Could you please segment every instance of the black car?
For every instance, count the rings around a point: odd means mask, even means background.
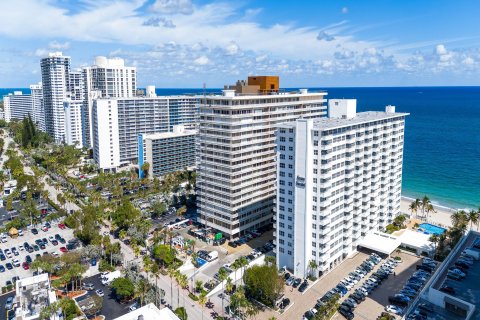
[[[54,239],[51,241],[52,245],[56,245],[54,246],[58,245],[58,241]]]
[[[304,281],[300,286],[298,290],[300,291],[298,292],[304,292],[308,287],[308,282],[306,281]]]
[[[280,306],[280,308],[283,309],[287,307],[290,303],[290,299],[286,298],[285,298],[281,301]]]
[[[12,264],[8,262],[9,263],[5,263],[7,264],[5,265],[8,270],[12,270],[13,269],[13,265]]]
[[[296,278],[294,281],[292,286],[295,288],[299,286],[302,281],[300,278]]]
[[[6,260],[6,259],[5,255],[1,254],[0,255],[0,260],[2,261]]]
[[[32,262],[32,258],[28,255],[25,256],[25,260],[27,263],[31,263]]]
[[[74,250],[76,248],[75,245],[71,244],[67,244],[66,247],[69,251]]]
[[[238,247],[237,246],[237,243],[234,241],[229,241],[228,245],[234,248]]]
[[[33,248],[35,251],[39,251],[40,249],[41,248],[37,245],[33,245]]]
[[[287,281],[290,277],[291,276],[287,271],[284,275],[284,280]]]
[[[349,320],[354,319],[354,314],[350,311],[346,310],[342,308],[340,308],[339,311],[340,314],[345,318]]]
[[[51,224],[48,222],[47,221],[44,225],[49,229],[51,228]]]
[[[38,230],[35,228],[34,228],[31,230],[32,234],[37,235],[38,234]]]
[[[405,306],[409,303],[398,297],[394,296],[390,296],[388,299],[389,302],[396,305],[404,307]]]
[[[25,247],[25,249],[28,253],[32,253],[34,251],[33,247],[29,245],[28,247]]]
[[[418,305],[418,308],[425,311],[430,313],[434,311],[434,309],[432,305],[426,303],[422,303]]]
[[[54,238],[55,236],[55,239],[60,240],[62,238],[59,234],[55,234]]]
[[[48,240],[45,238],[42,239],[42,240],[45,245],[49,244],[48,243]]]
[[[67,241],[63,238],[60,238],[58,241],[63,244],[67,243],[65,242]]]
[[[5,272],[5,267],[2,265],[0,265],[0,272]]]

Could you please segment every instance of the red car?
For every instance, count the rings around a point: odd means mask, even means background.
[[[48,231],[48,227],[44,226],[42,226],[41,229],[42,231],[47,232]]]
[[[29,264],[27,262],[23,262],[22,266],[24,270],[29,270]]]
[[[69,250],[65,247],[60,247],[60,251],[63,253],[69,252],[67,251]]]
[[[63,230],[64,229],[66,228],[65,224],[61,223],[60,224],[59,222],[58,227]]]

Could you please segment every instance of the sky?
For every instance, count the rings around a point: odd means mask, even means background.
[[[205,83],[207,88],[218,88],[251,75],[280,75],[281,87],[415,86],[480,85],[480,1],[476,0],[361,0],[314,0],[310,1],[238,0],[232,1],[180,0],[2,0],[0,10],[0,87],[26,87],[41,80],[39,60],[50,52],[61,51],[72,58],[72,68],[92,65],[95,55],[124,58],[126,65],[137,67],[138,87],[149,85],[165,88],[200,88]]]

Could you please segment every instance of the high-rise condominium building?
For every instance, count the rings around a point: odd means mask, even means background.
[[[315,120],[299,119],[295,122],[281,125],[276,133],[277,155],[276,247],[277,265],[281,267],[285,266],[297,276],[305,278],[310,271],[309,264],[313,259],[318,266],[317,271],[326,273],[356,249],[359,241],[369,232],[384,229],[400,211],[404,133],[404,123],[407,113],[395,113],[395,107],[387,106],[385,112],[366,112],[356,113],[356,100],[329,100],[329,117]]]
[[[70,75],[70,57],[64,55],[60,52],[56,52],[54,53],[50,53],[49,56],[41,59],[41,67],[43,91],[43,102],[45,114],[45,128],[47,133],[54,138],[55,142],[59,143],[65,141],[65,119],[63,102],[67,97],[67,91],[69,87]]]
[[[30,85],[32,104],[32,117],[33,121],[37,124],[38,129],[45,132],[45,114],[43,104],[43,91],[42,84],[40,81],[38,84],[34,84]]]
[[[84,67],[82,71],[85,85],[84,91],[85,101],[83,112],[83,144],[86,146],[92,146],[92,133],[91,120],[92,108],[94,99],[101,97],[106,98],[131,98],[135,96],[136,90],[136,67],[126,67],[123,59],[117,58],[108,59],[102,56],[97,56],[92,67]]]
[[[280,93],[278,77],[249,77],[248,82],[240,81],[223,91],[223,95],[207,96],[202,99],[199,112],[198,157],[199,164],[197,174],[198,199],[197,203],[202,222],[221,231],[228,236],[233,237],[237,236],[243,231],[272,223],[275,194],[276,166],[275,157],[275,131],[278,125],[301,118],[318,118],[326,115],[325,92],[311,93],[304,89],[298,92]]]
[[[14,91],[13,94],[8,94],[3,97],[4,107],[4,118],[6,122],[10,122],[12,120],[22,120],[30,115],[33,119],[32,108],[32,96],[29,94],[23,94],[22,91]]]
[[[138,138],[140,134],[153,134],[171,131],[173,125],[182,124],[194,126],[197,116],[199,98],[191,96],[153,96],[149,97],[118,98],[110,99],[102,98],[94,100],[92,115],[93,150],[94,158],[100,169],[108,171],[115,171],[118,167],[136,162],[138,158]],[[176,109],[180,103],[184,111],[181,117],[171,117],[172,109]]]
[[[82,137],[82,113],[83,101],[77,101],[68,99],[64,101],[65,130],[65,143],[68,145],[74,145],[79,148],[83,148]]]
[[[148,175],[151,177],[158,177],[176,171],[195,166],[195,141],[196,131],[192,130],[186,130],[184,125],[175,125],[171,132],[144,135],[140,135],[138,141],[139,144],[138,149],[139,154],[138,157],[139,171],[141,176],[143,176],[142,167],[144,163],[149,163],[149,169]]]

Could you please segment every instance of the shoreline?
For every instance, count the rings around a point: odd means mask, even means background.
[[[418,210],[417,214],[420,219],[425,222],[434,224],[443,227],[452,227],[451,217],[452,213],[454,213],[459,210],[443,206],[432,203],[432,204],[436,212],[431,212],[428,217],[428,219],[422,219],[420,216],[422,211]],[[415,219],[415,215],[409,209],[410,204],[415,199],[408,197],[402,196],[401,199],[400,211],[402,214],[406,214]]]

